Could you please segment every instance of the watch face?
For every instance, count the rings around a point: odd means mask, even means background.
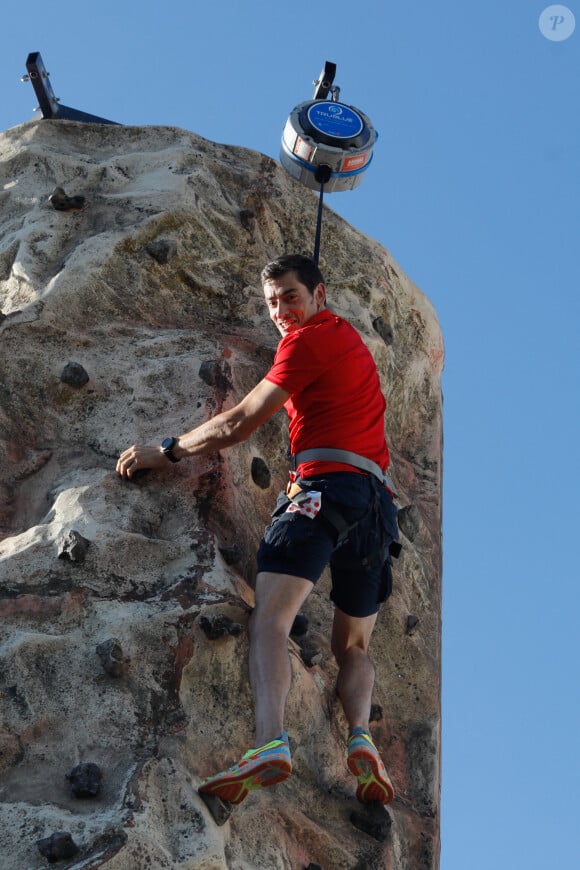
[[[163,451],[169,450],[173,447],[175,440],[175,438],[171,437],[164,439],[161,445]]]

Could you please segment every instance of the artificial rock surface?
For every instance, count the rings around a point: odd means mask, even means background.
[[[375,357],[388,402],[387,431],[401,506],[409,509],[402,527],[403,553],[395,565],[395,592],[378,619],[371,649],[377,673],[371,730],[391,773],[397,796],[382,824],[356,826],[355,782],[345,766],[346,725],[334,692],[336,669],[327,643],[332,612],[325,575],[305,605],[308,631],[289,642],[293,677],[287,713],[295,771],[288,781],[249,797],[220,828],[195,791],[200,779],[235,761],[251,744],[253,720],[247,677],[247,620],[253,603],[254,551],[286,473],[286,418],[282,411],[239,447],[122,483],[114,471],[117,455],[133,442],[152,443],[186,430],[240,399],[267,371],[278,339],[263,304],[258,273],[265,262],[283,252],[311,252],[318,197],[293,181],[273,159],[241,148],[215,144],[183,130],[92,125],[61,121],[34,121],[0,135],[0,850],[2,870],[34,870],[48,865],[36,842],[66,832],[80,850],[54,866],[130,870],[166,868],[185,870],[295,870],[317,865],[327,870],[434,870],[438,867],[439,837],[441,494],[441,335],[433,308],[383,248],[325,209],[321,263],[329,288],[329,306],[355,324]],[[76,797],[66,776],[80,764],[94,764],[103,776],[93,796]],[[58,186],[80,207],[58,211],[49,199]],[[207,626],[236,626],[213,636]]]

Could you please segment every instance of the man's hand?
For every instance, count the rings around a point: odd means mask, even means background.
[[[160,446],[143,446],[133,445],[121,454],[117,463],[116,468],[117,473],[125,479],[129,479],[133,477],[135,472],[148,469],[163,468],[167,468],[171,463],[164,454]]]

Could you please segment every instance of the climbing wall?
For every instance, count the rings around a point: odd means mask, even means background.
[[[332,870],[433,870],[438,867],[440,708],[442,341],[434,309],[384,249],[326,208],[320,265],[327,278],[330,307],[354,323],[376,359],[388,405],[387,430],[400,497],[401,556],[395,566],[395,592],[379,616],[371,650],[378,671],[370,728],[392,775],[397,795],[388,809],[363,809],[354,798],[355,782],[345,766],[346,725],[334,692],[336,672],[328,641],[332,611],[326,574],[308,600],[289,644],[293,675],[287,722],[294,762],[294,776],[215,819],[196,793],[201,778],[238,759],[252,740],[253,714],[247,679],[247,619],[253,605],[254,551],[287,473],[286,415],[279,413],[242,445],[127,482],[115,475],[116,456],[132,443],[152,443],[187,430],[237,402],[268,370],[277,342],[258,283],[261,266],[280,252],[310,253],[318,198],[292,180],[273,159],[244,149],[211,143],[189,132],[171,128],[106,127],[65,121],[36,121],[0,135],[0,844],[3,870],[35,870],[55,859],[61,867],[180,868],[191,870],[301,868]]]

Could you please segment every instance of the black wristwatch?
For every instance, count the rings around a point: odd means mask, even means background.
[[[162,451],[164,454],[171,462],[176,463],[181,460],[175,456],[173,452],[173,448],[177,442],[177,438],[173,437],[170,437],[163,440],[161,446]]]

